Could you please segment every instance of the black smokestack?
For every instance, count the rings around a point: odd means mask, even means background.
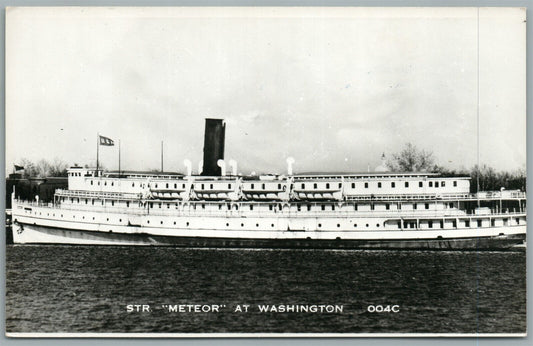
[[[224,158],[225,128],[225,124],[222,119],[206,119],[205,127],[204,144],[203,169],[202,176],[221,176],[221,168],[217,165],[217,161]]]

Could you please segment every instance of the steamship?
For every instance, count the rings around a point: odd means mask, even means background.
[[[111,173],[98,169],[71,167],[68,171],[68,189],[57,189],[52,202],[21,201],[14,190],[12,194],[13,241],[18,244],[154,245],[159,246],[204,247],[378,249],[437,249],[480,250],[505,249],[524,242],[526,235],[526,197],[524,192],[507,190],[470,193],[470,177],[444,177],[430,173],[299,174],[293,174],[291,158],[287,160],[287,174],[239,175],[234,161],[229,173],[223,160],[225,125],[221,119],[207,119],[204,143],[203,172],[193,175],[190,161],[185,160],[186,174]]]

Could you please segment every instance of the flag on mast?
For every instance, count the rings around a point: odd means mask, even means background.
[[[112,139],[99,135],[99,144],[105,146],[114,146],[114,141]]]

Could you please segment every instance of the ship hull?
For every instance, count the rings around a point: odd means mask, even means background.
[[[508,249],[524,242],[526,234],[514,234],[490,236],[450,238],[386,239],[328,239],[288,238],[265,239],[253,238],[203,237],[169,236],[154,235],[145,233],[120,233],[79,230],[20,223],[13,228],[14,243],[19,244],[65,244],[74,245],[159,246],[190,247],[254,248],[282,248],[293,249],[297,248],[312,249],[387,249],[436,250],[499,250]]]

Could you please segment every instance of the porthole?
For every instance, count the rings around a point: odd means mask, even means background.
[[[352,225],[354,226],[355,229],[357,226],[357,224]]]
[[[122,219],[119,219],[119,222],[122,222]]]
[[[245,224],[241,223],[241,227],[244,227],[244,225]]]
[[[274,224],[271,224],[271,227],[274,227]]]
[[[174,221],[173,224],[176,225],[176,221]]]
[[[107,218],[106,221],[109,221],[109,218]]]
[[[337,227],[340,228],[340,224],[337,224]]]
[[[323,226],[322,225],[320,222],[318,225],[319,228]]]
[[[229,227],[229,223],[226,223],[226,226]]]
[[[381,226],[379,224],[375,224],[377,225],[375,226],[379,228]]]
[[[150,222],[150,220],[147,220],[148,225]]]
[[[366,227],[369,227],[369,224],[366,224]]]
[[[189,222],[186,222],[186,226],[189,226]]]
[[[259,224],[257,222],[256,227],[259,227]]]
[[[163,221],[160,221],[160,224],[163,225]]]

